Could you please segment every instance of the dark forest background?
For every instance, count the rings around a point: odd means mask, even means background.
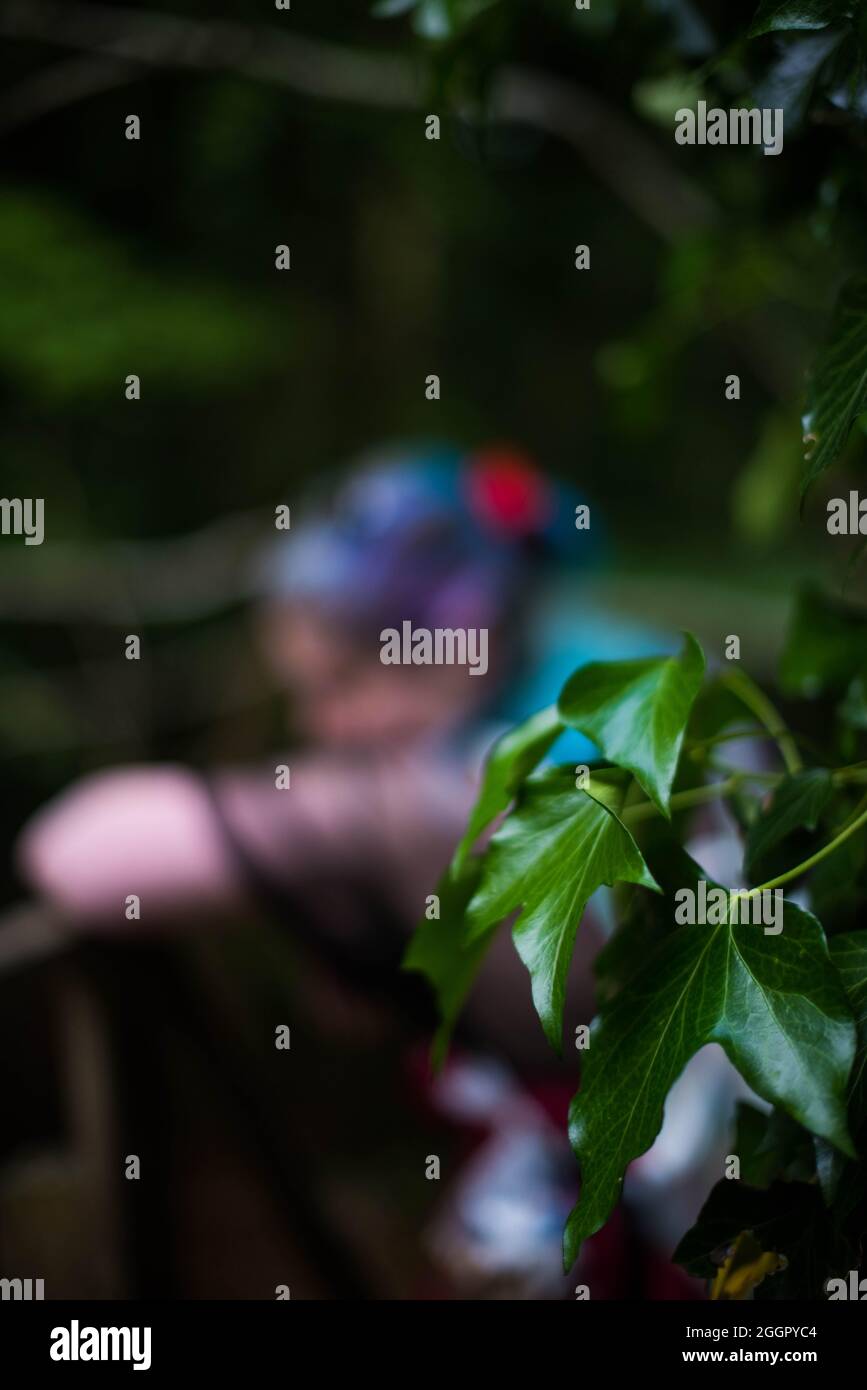
[[[168,6],[2,5],[2,185],[0,189],[0,436],[5,494],[45,496],[49,541],[40,551],[5,544],[0,551],[2,710],[7,841],[26,809],[77,771],[127,755],[229,756],[262,748],[274,734],[266,687],[242,626],[244,558],[275,501],[297,501],[307,482],[377,441],[420,434],[474,442],[510,437],[589,494],[617,552],[609,584],[654,618],[682,625],[726,613],[732,630],[755,634],[753,661],[768,660],[791,587],[813,570],[842,578],[842,552],[828,543],[818,510],[801,524],[796,501],[804,372],[822,334],[837,286],[859,254],[863,176],[836,164],[840,134],[829,121],[789,131],[781,158],[739,148],[710,151],[677,147],[671,117],[708,61],[748,27],[752,4],[595,3],[586,14],[562,4],[480,4],[442,40],[414,33],[411,16],[373,17],[367,3],[295,1],[286,14],[267,4],[179,1]],[[485,99],[504,62],[541,76],[568,140],[528,123],[485,121]],[[133,620],[146,629],[156,660],[128,681],[114,653]],[[743,46],[722,74],[730,88],[750,77]],[[419,109],[392,109],[407,73],[417,84]],[[259,33],[255,76],[245,76],[243,33]],[[442,114],[442,140],[424,139],[425,112]],[[424,377],[442,375],[442,401],[425,401]],[[124,400],[124,377],[141,374],[142,401]],[[291,245],[292,272],[274,270],[274,247]],[[575,244],[591,246],[591,271],[574,270]],[[741,375],[742,400],[725,400],[724,378]],[[123,137],[128,113],[142,118],[140,142]],[[123,62],[104,54],[124,34]],[[171,546],[200,531],[197,548]],[[750,45],[766,61],[770,39]]]
[[[281,12],[268,0],[173,0],[115,4],[0,0],[0,462],[3,495],[46,498],[46,544],[34,549],[6,537],[0,545],[1,900],[20,898],[10,848],[28,814],[78,775],[119,761],[175,758],[203,766],[269,752],[285,734],[283,703],[264,669],[248,624],[251,556],[272,533],[275,503],[303,509],[306,486],[382,440],[423,436],[471,444],[511,439],[588,497],[609,544],[609,565],[587,584],[610,605],[661,628],[693,628],[713,657],[727,632],[741,635],[743,664],[761,681],[773,671],[794,593],[806,583],[864,593],[847,544],[826,534],[824,503],[863,477],[861,428],[798,512],[805,388],[840,286],[863,264],[866,219],[862,25],[746,37],[759,0],[596,0],[582,13],[567,0],[299,0]],[[727,106],[756,101],[786,108],[786,147],[778,159],[751,148],[690,149],[674,143],[674,111],[701,98]],[[133,961],[118,997],[145,1018],[158,991]],[[388,1095],[378,1100],[379,1144],[367,1155],[381,1185],[392,1112]],[[346,1062],[339,1047],[301,1086],[325,1096]],[[49,1102],[23,1070],[16,1083],[40,1124]],[[11,986],[4,1016],[10,1053],[24,1026]],[[146,638],[147,663],[120,659],[126,632]],[[318,1149],[329,1152],[338,1120],[320,1107]],[[197,1091],[169,1046],[185,1108]],[[272,983],[266,946],[256,964],[231,963]],[[441,115],[442,139],[425,140],[425,114]],[[275,246],[291,246],[292,271],[275,270]],[[441,375],[442,400],[425,400],[427,374]],[[591,270],[575,270],[575,245],[590,245]],[[190,1240],[207,1264],[206,1217]],[[141,401],[123,398],[128,374],[141,376]],[[125,139],[127,115],[141,117],[141,140]],[[740,375],[741,400],[726,400],[725,378]]]

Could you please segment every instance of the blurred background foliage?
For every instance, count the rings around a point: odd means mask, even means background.
[[[6,496],[45,496],[49,543],[37,551],[6,539],[0,549],[0,737],[4,750],[6,845],[30,808],[78,772],[132,755],[210,760],[256,753],[274,743],[281,717],[245,624],[250,551],[269,533],[276,502],[302,506],[305,484],[369,445],[398,436],[514,439],[588,494],[615,547],[615,564],[594,582],[612,601],[661,623],[693,627],[713,652],[730,630],[743,635],[743,659],[759,677],[772,669],[792,592],[807,579],[842,587],[850,555],[826,535],[824,503],[863,476],[858,430],[834,473],[822,478],[798,516],[805,381],[842,283],[864,263],[865,189],[862,6],[826,4],[824,24],[749,36],[757,0],[596,0],[583,12],[564,0],[294,0],[290,12],[242,0],[1,4],[3,173],[0,188],[0,438]],[[681,148],[673,141],[674,111],[698,100],[785,105],[786,145],[777,159],[753,148]],[[153,659],[129,680],[117,655],[125,632],[143,633]],[[441,374],[442,401],[425,401],[427,373]],[[441,114],[442,140],[425,140],[426,113]],[[292,271],[275,271],[275,246],[291,246]],[[591,246],[590,273],[574,269],[576,244]],[[141,375],[142,400],[124,400],[124,379]],[[125,117],[141,117],[142,140],[125,139]],[[741,401],[724,398],[729,373],[741,376]]]

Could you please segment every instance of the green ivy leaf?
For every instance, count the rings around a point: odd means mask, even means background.
[[[809,445],[801,488],[802,498],[812,483],[837,460],[847,440],[856,417],[867,409],[867,274],[851,278],[840,292],[832,317],[829,333],[813,367],[808,393],[807,408],[802,420],[805,442]]]
[[[783,109],[786,134],[793,132],[806,118],[816,84],[827,60],[851,38],[851,31],[844,28],[836,28],[783,41],[785,45],[755,92],[755,101],[760,108]]]
[[[767,1113],[747,1102],[739,1101],[736,1108],[736,1130],[732,1153],[737,1155],[740,1161],[740,1180],[753,1187],[768,1188],[775,1179],[811,1181],[814,1173],[813,1137],[780,1109]]]
[[[867,931],[857,931],[833,937],[829,945],[831,958],[839,974],[856,1021],[857,1035],[857,1051],[849,1082],[850,1104],[850,1115],[853,1130],[857,1133],[867,1122]]]
[[[617,1199],[626,1165],[649,1148],[661,1127],[665,1097],[690,1057],[707,1043],[718,1042],[755,1092],[846,1152],[853,1152],[846,1122],[845,1087],[855,1051],[855,1030],[849,1006],[829,957],[820,923],[810,914],[786,902],[782,933],[772,937],[753,925],[683,926],[654,949],[646,965],[595,1019],[584,1063],[581,1088],[572,1102],[569,1133],[583,1173],[581,1196],[567,1223],[564,1250],[567,1269],[574,1263],[582,1242],[603,1225]]]
[[[534,1002],[550,1044],[560,1052],[566,984],[577,928],[589,897],[602,885],[628,881],[653,889],[657,887],[633,838],[610,806],[614,796],[610,783],[593,778],[587,791],[577,789],[571,771],[552,769],[525,782],[516,808],[494,835],[484,860],[481,883],[468,908],[473,941],[519,908],[523,909],[513,931],[516,949],[531,975]]]
[[[689,720],[688,731],[689,738],[698,741],[712,741],[725,733],[736,729],[748,733],[757,727],[756,717],[746,709],[742,701],[733,692],[727,677],[716,676],[704,684],[696,700]]]
[[[597,986],[597,998],[602,1001],[629,984],[631,977],[640,969],[649,947],[661,940],[672,928],[673,914],[665,916],[666,903],[662,899],[636,891],[627,909],[623,912],[614,932],[594,960],[593,971]]]
[[[435,889],[441,907],[439,920],[422,919],[408,947],[403,963],[404,970],[421,972],[430,982],[435,993],[441,1021],[432,1045],[432,1062],[438,1067],[444,1059],[455,1021],[471,988],[492,939],[493,928],[469,942],[467,938],[466,907],[478,884],[482,863],[481,859],[470,859],[459,876],[448,870]]]
[[[807,591],[800,595],[787,636],[780,664],[780,680],[786,693],[812,698],[828,691],[841,690],[856,676],[867,671],[867,610],[836,602],[814,591]]]
[[[690,1273],[699,1278],[713,1278],[724,1252],[745,1229],[751,1232],[764,1250],[786,1256],[787,1268],[767,1277],[755,1291],[754,1298],[765,1300],[824,1297],[825,1279],[849,1268],[858,1243],[826,1208],[816,1185],[798,1182],[776,1182],[766,1191],[724,1179],[714,1187],[695,1224],[679,1244],[672,1258]]]
[[[865,893],[863,877],[867,851],[866,838],[857,834],[841,844],[834,852],[815,867],[810,876],[810,893],[811,907],[830,933],[833,928],[833,934],[852,931],[860,924]]]
[[[851,20],[860,9],[860,0],[763,0],[748,33],[748,37],[755,37],[774,31],[797,30],[816,30]]]
[[[701,686],[705,665],[702,649],[689,632],[680,656],[587,664],[569,679],[559,697],[558,708],[563,721],[595,741],[608,760],[630,771],[666,817],[669,813],[669,799],[690,711]]]
[[[686,885],[694,889],[701,874],[698,866],[678,843],[670,825],[657,821],[661,835],[654,837],[653,854],[654,875],[659,891],[650,895],[633,888],[630,903],[619,915],[617,926],[595,959],[593,966],[599,1000],[606,999],[628,984],[633,976],[642,969],[650,949],[675,930],[676,893]]]
[[[814,831],[833,794],[833,784],[830,772],[825,769],[817,768],[803,771],[788,777],[775,789],[769,807],[761,813],[752,824],[748,833],[746,853],[746,867],[749,873],[761,859],[793,831],[801,827]]]
[[[466,831],[455,852],[453,866],[455,873],[462,870],[468,854],[482,832],[511,802],[519,785],[539,763],[565,727],[558,715],[556,707],[552,705],[536,714],[498,739],[488,756],[479,793],[469,817]]]

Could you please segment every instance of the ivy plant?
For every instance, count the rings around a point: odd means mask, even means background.
[[[690,1058],[707,1043],[718,1043],[769,1112],[742,1106],[733,1143],[743,1166],[740,1180],[720,1179],[694,1229],[685,1234],[676,1256],[689,1271],[720,1282],[720,1261],[748,1243],[737,1286],[761,1297],[823,1296],[828,1278],[845,1276],[857,1256],[867,1179],[867,934],[857,917],[867,895],[867,611],[807,591],[796,605],[781,663],[781,686],[804,721],[798,733],[738,664],[723,661],[709,674],[699,643],[688,633],[678,656],[587,664],[569,678],[557,702],[502,738],[492,750],[465,836],[439,886],[440,918],[422,922],[409,948],[406,966],[424,972],[435,989],[443,1017],[435,1052],[442,1059],[451,1030],[495,932],[509,923],[543,1029],[553,1048],[561,1048],[567,980],[574,943],[588,901],[603,884],[612,887],[619,923],[596,963],[600,1005],[581,1057],[580,1084],[571,1106],[569,1134],[580,1168],[580,1196],[565,1228],[564,1265],[572,1267],[585,1240],[606,1224],[618,1199],[627,1165],[651,1146],[662,1124],[666,1095]],[[726,906],[704,925],[678,925],[677,894],[696,887],[703,871],[683,850],[700,809],[716,799],[728,805],[743,839],[743,878],[738,886],[711,884]],[[575,768],[554,762],[557,736],[568,727],[582,731],[599,749],[597,762]],[[726,760],[733,741],[747,737],[765,752],[745,771]],[[771,892],[781,895],[780,921],[767,931],[754,909]]]
[[[565,1230],[565,1267],[611,1216],[628,1164],[650,1147],[661,1126],[666,1095],[690,1058],[709,1042],[720,1046],[768,1110],[741,1104],[732,1126],[742,1176],[722,1179],[676,1253],[686,1270],[710,1281],[714,1296],[825,1297],[827,1281],[856,1267],[867,1222],[867,835],[867,608],[809,590],[796,602],[772,700],[735,661],[706,658],[689,633],[677,656],[586,665],[570,677],[555,703],[503,737],[492,751],[464,837],[439,886],[440,917],[420,924],[405,964],[429,977],[442,1013],[434,1054],[442,1061],[453,1027],[496,931],[510,929],[545,1034],[554,1050],[562,1047],[571,956],[587,905],[604,885],[611,892],[618,926],[595,963],[599,995],[568,1127],[580,1170],[580,1197]],[[517,61],[538,67],[556,46],[560,97],[571,77],[581,98],[606,103],[606,83],[630,92],[630,121],[641,122],[672,170],[672,119],[683,104],[782,108],[794,163],[731,155],[737,166],[693,152],[675,165],[701,210],[685,211],[662,256],[662,296],[677,307],[649,317],[598,355],[601,388],[632,393],[625,419],[666,398],[673,360],[700,342],[753,344],[747,371],[804,324],[804,353],[777,379],[768,437],[785,441],[769,461],[788,487],[802,439],[801,504],[833,468],[848,466],[867,415],[867,280],[863,260],[863,166],[867,104],[867,0],[769,0],[702,7],[689,0],[600,0],[586,9],[545,0],[377,0],[377,15],[407,21],[442,93],[483,119],[494,76]],[[703,807],[724,802],[742,839],[743,865],[738,884],[712,884],[685,851]],[[678,922],[678,895],[700,884],[725,905],[703,925]],[[569,727],[591,739],[600,757],[586,769],[557,765],[556,740]],[[748,772],[726,759],[735,738],[752,738],[759,753]],[[770,896],[780,909],[771,930],[755,912]],[[867,550],[862,539],[851,558],[850,576]]]

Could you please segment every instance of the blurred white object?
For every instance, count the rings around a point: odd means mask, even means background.
[[[480,1144],[445,1195],[428,1232],[427,1243],[434,1257],[458,1286],[477,1297],[506,1298],[560,1298],[568,1284],[562,1272],[562,1238],[565,1221],[575,1200],[577,1172],[566,1135],[553,1124],[541,1106],[523,1092],[505,1068],[486,1060],[462,1060],[449,1067],[436,1083],[433,1099],[444,1113],[461,1122],[491,1127],[493,1133]]]

